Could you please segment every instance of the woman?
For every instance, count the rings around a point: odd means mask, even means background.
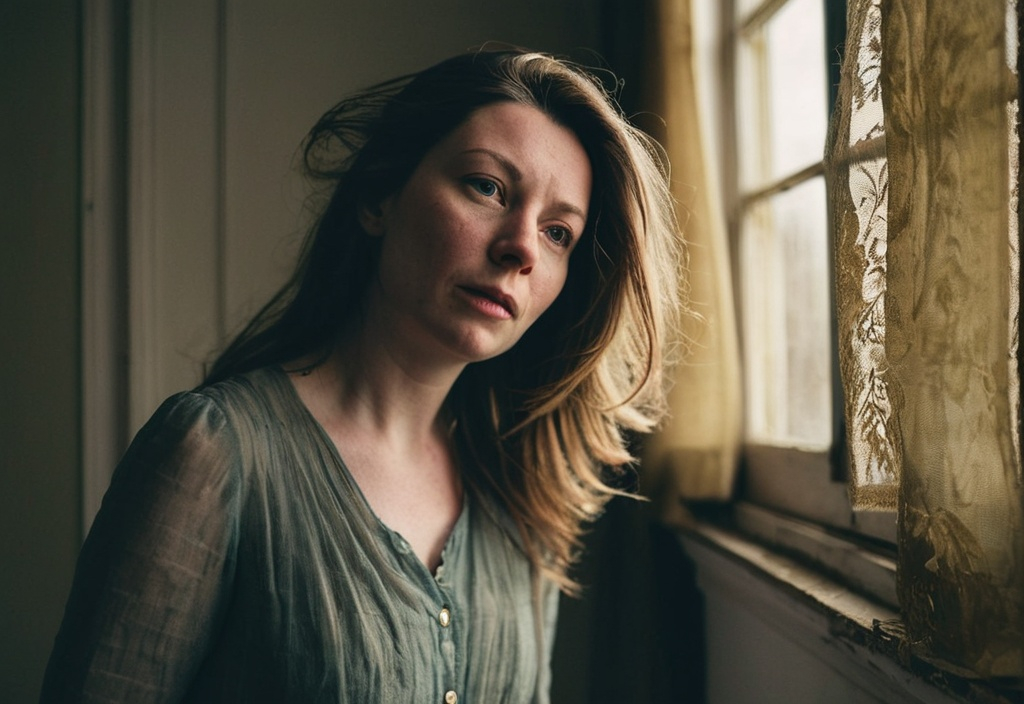
[[[43,701],[209,702],[546,702],[558,588],[569,591],[581,530],[615,491],[608,483],[632,461],[622,432],[651,430],[662,411],[661,353],[677,311],[679,245],[663,172],[652,144],[628,125],[597,81],[573,66],[540,54],[501,50],[463,55],[342,102],[321,119],[306,140],[307,171],[334,188],[291,280],[221,355],[200,389],[169,398],[136,438],[119,467],[85,546],[44,686]]]

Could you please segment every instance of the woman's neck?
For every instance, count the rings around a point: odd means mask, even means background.
[[[462,484],[451,446],[449,430],[442,411],[445,399],[460,370],[427,369],[423,364],[407,364],[384,348],[366,343],[365,338],[342,338],[327,359],[304,374],[289,375],[298,395],[328,435],[378,518],[402,535],[431,572],[437,568],[446,541],[462,509]]]
[[[436,437],[441,423],[441,410],[452,387],[464,367],[460,364],[433,364],[403,348],[398,348],[360,326],[341,335],[329,356],[306,376],[295,381],[301,396],[324,427],[341,424],[384,440],[392,447],[412,447]]]

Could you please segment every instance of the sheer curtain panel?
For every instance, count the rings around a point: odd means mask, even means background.
[[[922,2],[918,0],[851,0],[840,94],[827,149],[830,206],[835,245],[840,356],[852,469],[852,496],[858,508],[899,508],[898,590],[908,638],[918,655],[963,674],[985,677],[1024,677],[1024,525],[1019,444],[1018,321],[1019,300],[1017,7],[1013,0]]]

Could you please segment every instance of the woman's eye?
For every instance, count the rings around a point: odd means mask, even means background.
[[[547,233],[550,239],[558,246],[568,248],[572,241],[572,234],[567,228],[559,226],[555,226],[547,229]]]
[[[493,180],[479,177],[474,177],[467,180],[470,186],[479,193],[484,196],[490,198],[499,194],[499,187]]]

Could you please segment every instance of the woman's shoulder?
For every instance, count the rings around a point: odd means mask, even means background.
[[[294,392],[284,371],[277,367],[265,367],[228,378],[213,384],[201,386],[188,393],[194,403],[214,406],[224,416],[226,421],[237,426],[264,426],[269,422],[288,416],[294,412]]]
[[[197,451],[218,447],[225,451],[238,450],[239,434],[246,435],[246,426],[264,426],[267,419],[276,417],[275,408],[283,394],[280,382],[288,383],[279,370],[266,369],[252,372],[188,391],[179,392],[167,398],[138,431],[127,454],[142,452],[147,454]]]
[[[259,399],[282,395],[284,385],[289,383],[284,372],[278,366],[261,368],[232,376],[212,384],[204,384],[187,393],[196,395],[227,409],[240,404],[252,403]]]

